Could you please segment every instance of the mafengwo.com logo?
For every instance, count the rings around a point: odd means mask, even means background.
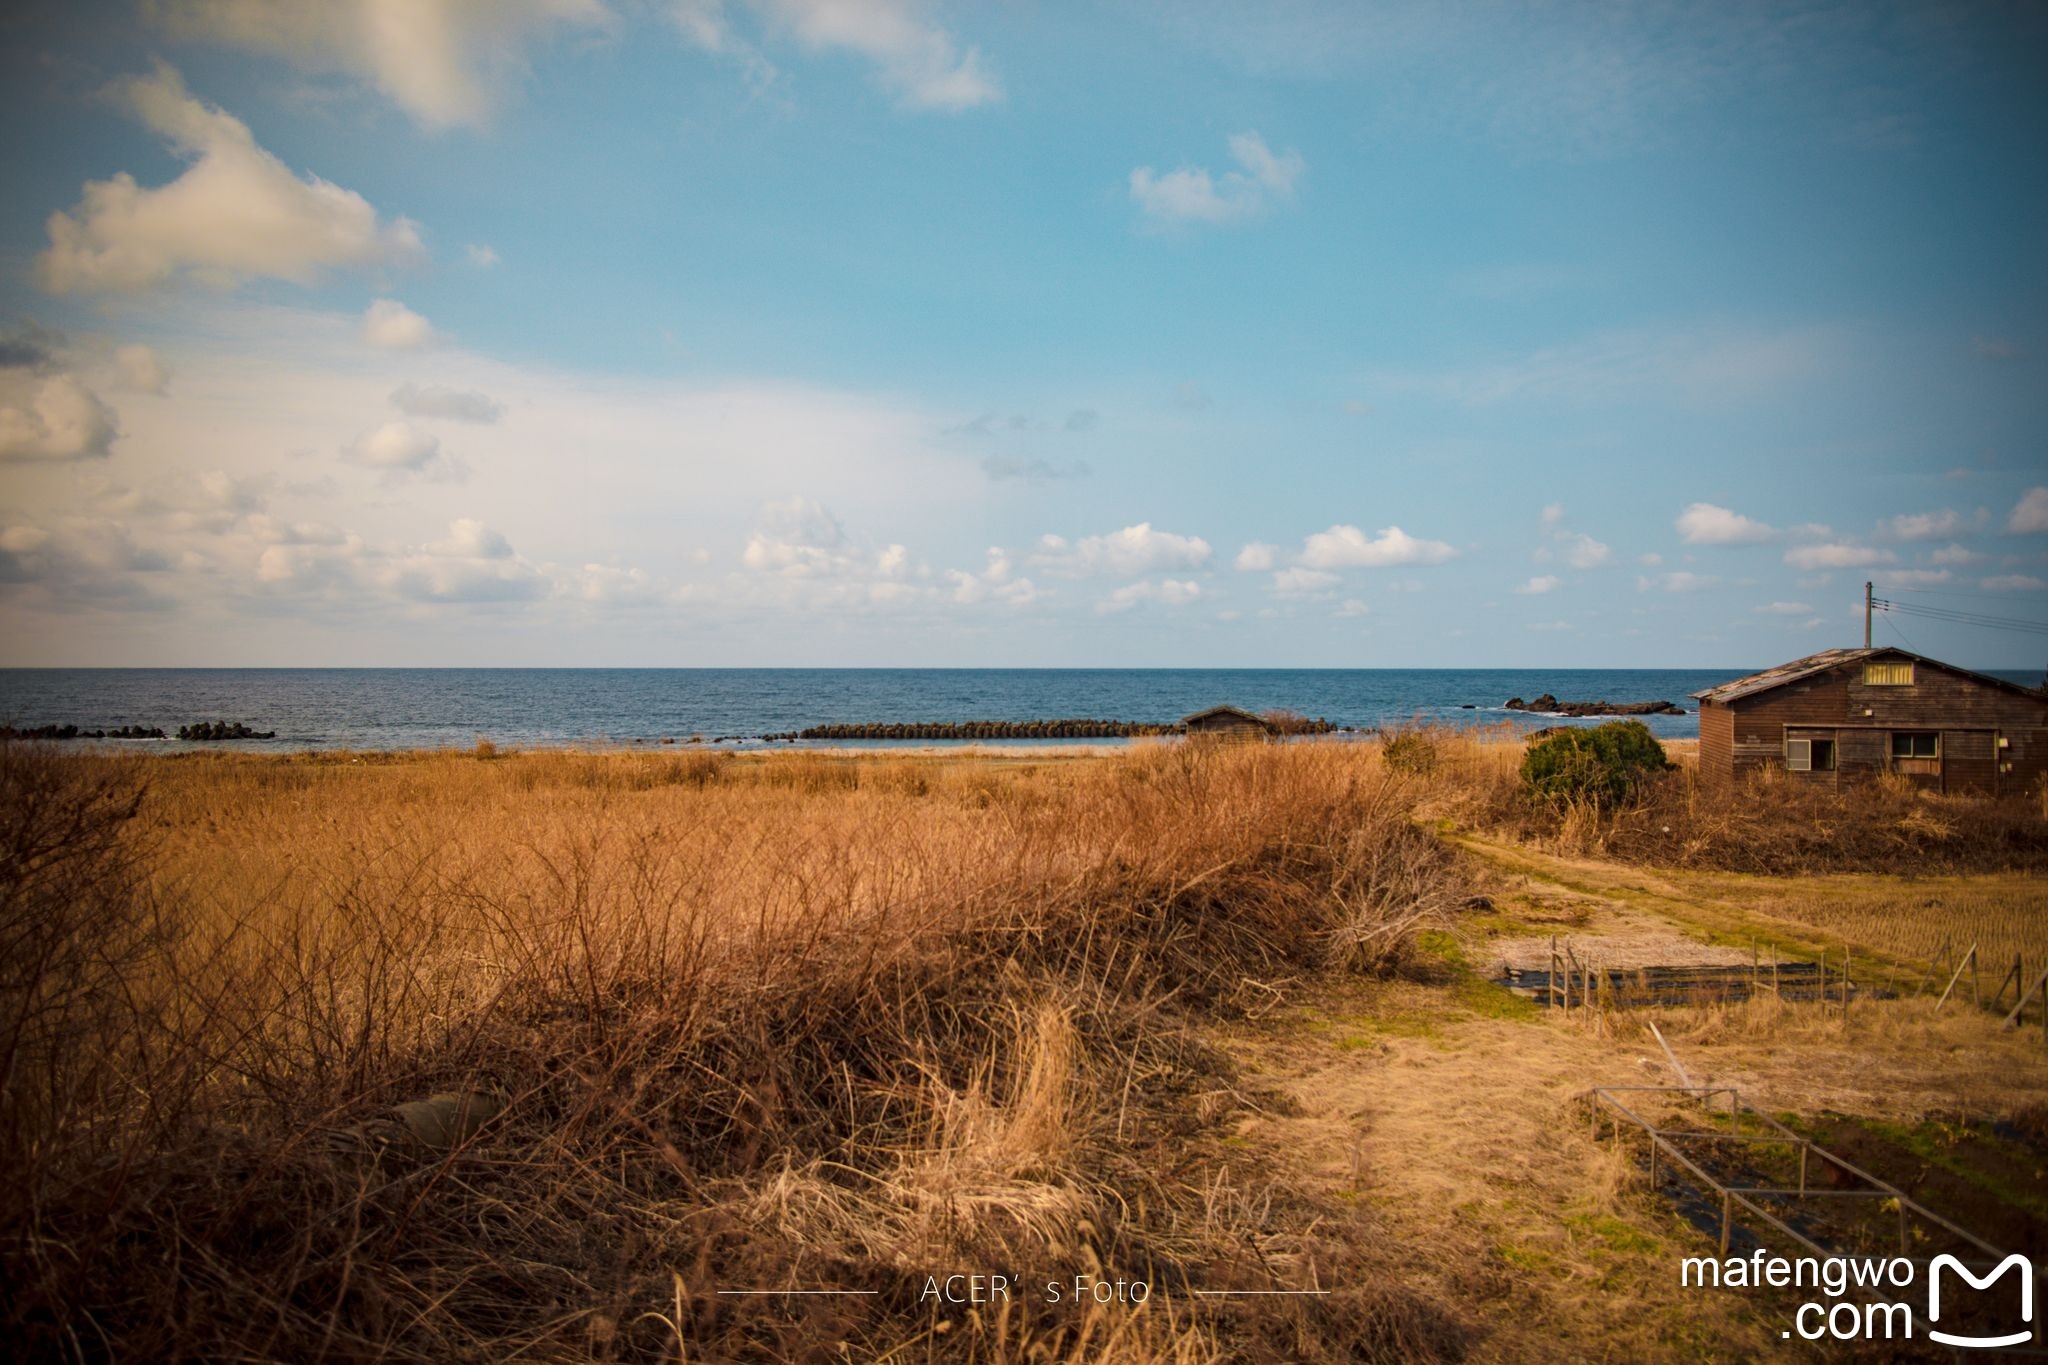
[[[2003,1350],[2035,1344],[2035,1268],[2026,1255],[2014,1253],[1980,1271],[1951,1254],[1940,1254],[1926,1264],[1924,1279],[1918,1262],[1902,1257],[1782,1257],[1759,1247],[1747,1257],[1692,1257],[1681,1260],[1682,1287],[1727,1290],[1811,1290],[1817,1295],[1798,1305],[1781,1336],[1809,1341],[1899,1341],[1920,1338],[1956,1349]]]

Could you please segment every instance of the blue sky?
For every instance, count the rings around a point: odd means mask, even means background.
[[[2032,5],[930,4],[907,0],[128,1],[18,6],[0,21],[0,99],[12,137],[0,215],[0,654],[8,664],[1757,665],[1859,639],[1862,581],[1895,598],[2009,617],[2048,619],[2048,97],[2048,17]],[[1975,666],[2036,668],[2039,638],[1899,617],[1877,636]]]

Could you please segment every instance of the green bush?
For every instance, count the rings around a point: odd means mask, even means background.
[[[1529,746],[1520,769],[1523,781],[1536,794],[1557,799],[1590,800],[1604,809],[1618,805],[1639,788],[1647,777],[1670,768],[1664,749],[1644,723],[1632,720],[1607,722],[1596,727],[1565,729]]]

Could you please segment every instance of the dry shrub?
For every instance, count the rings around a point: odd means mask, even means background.
[[[1618,811],[1602,830],[1599,842],[1612,856],[1666,865],[1776,874],[1841,871],[1990,872],[2048,869],[2048,826],[2029,799],[1938,795],[1893,777],[1832,792],[1767,769],[1734,783],[1702,782],[1695,771],[1672,773],[1645,788],[1639,801]]]
[[[1428,728],[1411,728],[1394,732],[1386,738],[1382,751],[1383,762],[1393,771],[1416,775],[1427,775],[1435,770],[1439,757],[1438,737]]]
[[[1893,775],[1835,792],[1771,768],[1747,774],[1733,783],[1705,780],[1688,762],[1641,782],[1632,794],[1608,808],[1593,800],[1533,798],[1512,776],[1523,749],[1513,735],[1435,734],[1433,741],[1444,757],[1421,809],[1446,819],[1568,852],[1673,867],[1773,874],[1910,870],[1921,874],[2048,870],[2048,822],[2031,796],[1995,798],[1931,793]]]
[[[134,769],[100,758],[0,749],[0,904],[13,1065],[4,1080],[10,1177],[0,1228],[1,1323],[30,1356],[785,1359],[920,1344],[919,1358],[1198,1360],[1233,1353],[1330,1360],[1408,1353],[1421,1318],[1389,1290],[1358,1306],[1204,1299],[1111,1318],[1022,1301],[1002,1317],[936,1315],[919,1297],[926,1273],[998,1264],[1034,1283],[1100,1265],[1162,1287],[1270,1282],[1271,1210],[1220,1221],[1179,1146],[1214,1121],[1231,1072],[1190,1023],[1325,962],[1397,964],[1411,928],[1446,905],[1454,868],[1412,821],[1412,792],[1346,745],[1164,747],[1012,777],[913,784],[897,769],[817,756],[519,754],[483,770],[462,754],[372,762],[242,757],[154,765],[145,802]],[[442,1147],[414,1137],[393,1107],[434,1094],[473,1118]],[[788,1286],[873,1289],[873,1297],[797,1301],[716,1297],[717,1288]],[[1287,1236],[1313,1246],[1308,1215]]]

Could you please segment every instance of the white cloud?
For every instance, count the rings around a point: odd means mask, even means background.
[[[393,391],[390,397],[393,404],[409,415],[487,424],[497,422],[504,413],[504,405],[481,392],[407,382]]]
[[[364,315],[360,333],[363,340],[372,345],[389,349],[411,349],[423,346],[436,339],[436,332],[427,319],[395,299],[381,298],[372,302]]]
[[[609,18],[601,0],[323,0],[312,4],[278,3],[274,0],[158,0],[155,10],[174,34],[202,38],[284,58],[309,71],[339,71],[374,86],[425,127],[482,126],[496,109],[502,88],[516,82],[524,68],[527,44],[554,29],[602,27]]]
[[[1899,539],[1911,541],[1950,537],[1966,527],[1965,519],[1951,509],[1943,509],[1936,512],[1902,515],[1892,518],[1889,524],[1891,534]]]
[[[513,557],[513,551],[509,541],[501,534],[474,518],[458,518],[450,524],[448,537],[445,541],[431,543],[424,547],[427,553],[446,558],[502,559]]]
[[[1949,569],[1889,569],[1881,568],[1873,570],[1871,577],[1876,586],[1889,588],[1922,587],[1952,581],[1953,575]]]
[[[741,557],[748,569],[791,577],[815,577],[845,574],[857,559],[842,525],[833,514],[818,502],[799,497],[764,504]]]
[[[1572,568],[1584,570],[1603,567],[1610,563],[1612,557],[1610,547],[1586,534],[1573,532],[1559,532],[1557,538],[1562,546],[1566,563]]]
[[[161,585],[173,567],[173,559],[159,548],[139,541],[125,522],[103,517],[71,516],[43,526],[19,521],[0,528],[0,588],[33,593],[42,601],[61,610],[100,609],[158,610],[169,604]]]
[[[504,536],[475,519],[463,518],[451,522],[447,539],[422,546],[419,551],[378,567],[375,575],[382,586],[401,598],[428,603],[491,603],[532,601],[547,595],[552,585],[544,574],[516,554]]]
[[[1542,509],[1541,524],[1553,545],[1539,545],[1532,555],[1536,562],[1546,564],[1561,555],[1570,568],[1585,570],[1605,567],[1613,561],[1611,547],[1587,534],[1571,530],[1565,526],[1566,510],[1562,503],[1553,502]]]
[[[2048,582],[2036,576],[2020,574],[2011,574],[1984,578],[1979,585],[1987,591],[2039,591],[2048,590]]]
[[[1652,552],[1640,555],[1637,562],[1641,565],[1647,567],[1657,567],[1663,565],[1663,557],[1659,554]]]
[[[1824,543],[1790,548],[1784,554],[1784,563],[1801,570],[1856,568],[1894,562],[1897,556],[1888,550],[1847,543]]]
[[[1775,601],[1755,607],[1754,611],[1760,614],[1810,616],[1814,609],[1808,604],[1798,602]]]
[[[1257,132],[1245,132],[1229,138],[1229,150],[1240,169],[1214,174],[1206,168],[1184,167],[1162,174],[1149,165],[1132,170],[1129,179],[1130,196],[1150,218],[1165,223],[1202,222],[1217,223],[1250,217],[1265,211],[1273,202],[1291,199],[1307,164],[1296,150],[1276,155]]]
[[[114,355],[116,369],[123,387],[136,391],[161,396],[167,391],[170,375],[168,368],[154,349],[146,345],[134,344],[117,347]]]
[[[1285,596],[1308,595],[1325,592],[1338,585],[1342,581],[1338,574],[1313,568],[1291,567],[1274,573],[1272,580],[1272,590],[1277,594]]]
[[[1261,542],[1246,543],[1234,558],[1233,567],[1239,571],[1256,572],[1270,571],[1275,565],[1278,547]]]
[[[39,280],[50,292],[142,290],[164,284],[181,274],[218,287],[257,277],[309,284],[333,267],[381,265],[420,254],[417,228],[403,217],[385,224],[362,196],[316,178],[302,179],[259,145],[241,121],[190,96],[176,70],[160,63],[152,75],[123,82],[115,88],[121,102],[190,162],[184,173],[166,186],[144,189],[127,173],[87,184],[77,209],[53,214],[47,223],[50,246],[37,260]]]
[[[495,248],[487,244],[471,243],[464,246],[464,255],[471,265],[481,269],[493,268],[501,262],[501,257]]]
[[[1307,537],[1299,562],[1306,567],[1328,569],[1371,568],[1413,564],[1436,564],[1445,562],[1456,556],[1457,550],[1447,543],[1416,538],[1408,535],[1398,527],[1386,527],[1373,537],[1369,537],[1358,527],[1340,524]]]
[[[2048,486],[2029,488],[2012,510],[2007,520],[2006,529],[2008,533],[2021,534],[2048,532]]]
[[[641,568],[588,562],[574,575],[572,590],[579,599],[594,606],[613,607],[639,607],[655,605],[674,596],[674,591]]]
[[[1687,506],[1676,520],[1675,526],[1684,541],[1691,544],[1725,545],[1759,543],[1774,538],[1777,533],[1772,527],[1737,513],[1727,508],[1704,502],[1697,502]]]
[[[1002,87],[975,47],[964,47],[945,29],[926,20],[918,0],[751,0],[751,7],[774,28],[791,36],[809,52],[849,52],[872,63],[883,85],[911,108],[955,112],[1001,100]],[[774,73],[749,44],[737,38],[722,0],[676,0],[670,11],[680,31],[700,48],[742,58],[758,80]]]
[[[40,379],[26,405],[0,405],[0,461],[71,460],[106,456],[121,430],[115,412],[74,375],[62,373]]]
[[[1931,562],[1938,565],[1968,565],[1982,560],[1984,556],[1959,544],[1951,544],[1945,547],[1933,551],[1930,557]]]
[[[1534,595],[1547,594],[1560,586],[1562,579],[1553,575],[1534,576],[1513,590],[1517,593],[1525,595]]]
[[[1363,617],[1370,614],[1370,608],[1362,599],[1349,598],[1344,600],[1332,614],[1339,619],[1353,619]]]
[[[956,604],[971,605],[992,601],[1015,607],[1027,606],[1045,596],[1029,578],[1014,576],[1013,565],[1008,552],[999,547],[991,547],[986,551],[987,561],[984,571],[978,574],[956,569],[947,571],[944,578],[951,586],[949,597]]]
[[[1689,571],[1674,571],[1655,576],[1638,576],[1636,589],[1641,592],[1657,589],[1671,593],[1682,593],[1696,591],[1712,586],[1719,581],[1717,576],[1700,574]]]
[[[1161,579],[1156,581],[1139,581],[1116,589],[1097,604],[1096,611],[1106,614],[1126,611],[1144,602],[1155,601],[1170,607],[1185,605],[1199,600],[1203,592],[1198,581]]]
[[[1203,538],[1156,530],[1147,521],[1107,534],[1086,537],[1071,543],[1054,533],[1041,536],[1031,556],[1031,562],[1052,572],[1070,576],[1100,573],[1129,576],[1166,571],[1204,568],[1213,551]]]
[[[419,472],[441,457],[441,446],[437,437],[404,421],[393,421],[382,425],[358,437],[345,452],[353,462],[373,468]]]

